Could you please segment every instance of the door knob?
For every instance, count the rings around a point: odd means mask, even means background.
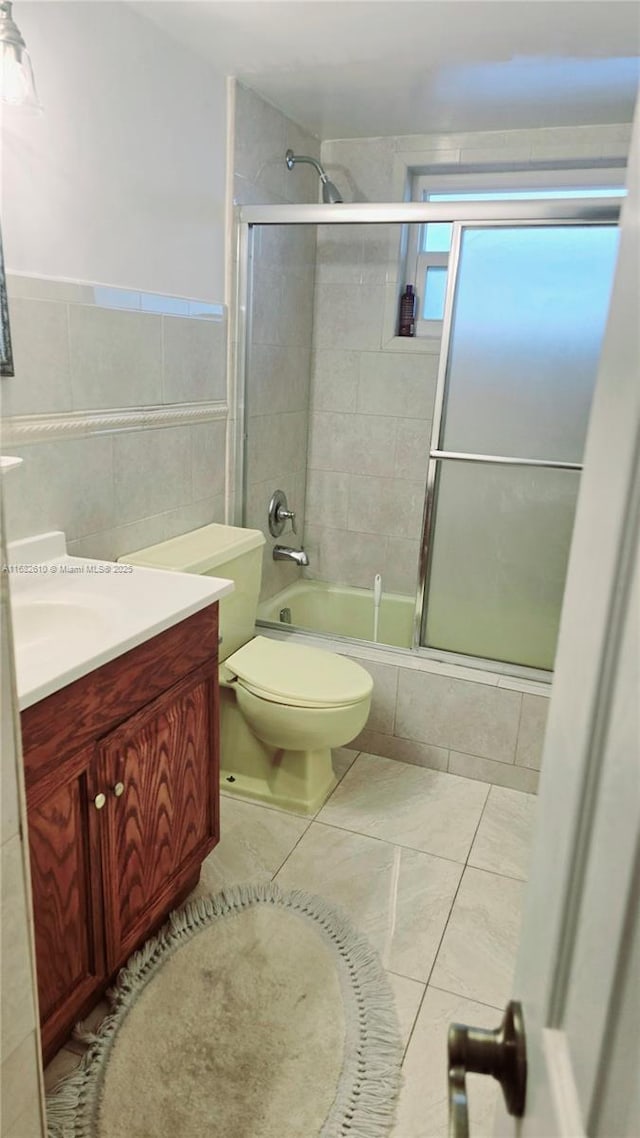
[[[114,796],[118,798],[123,794],[125,788],[123,782],[117,782],[113,788],[113,792]]]
[[[525,1106],[527,1069],[525,1031],[521,1004],[511,1001],[507,1006],[502,1022],[496,1030],[483,1029],[457,1024],[450,1025],[448,1038],[449,1106],[449,1138],[469,1138],[468,1106],[466,1084],[466,1073],[490,1074],[500,1083],[508,1112],[517,1117],[523,1116]]]
[[[97,810],[101,810],[105,806],[106,802],[106,795],[101,792],[95,796],[94,801],[94,805]]]

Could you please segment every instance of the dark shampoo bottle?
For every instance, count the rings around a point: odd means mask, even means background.
[[[408,283],[400,298],[399,315],[399,336],[404,337],[411,337],[415,336],[415,322],[416,298],[413,285]]]

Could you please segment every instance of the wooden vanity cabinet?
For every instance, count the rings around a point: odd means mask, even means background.
[[[22,723],[41,1028],[45,1062],[56,1051],[76,1022],[97,1000],[117,970],[197,883],[202,862],[219,838],[219,775],[217,653],[217,603],[22,712]]]

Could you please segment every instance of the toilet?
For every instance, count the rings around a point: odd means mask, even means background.
[[[204,574],[234,580],[235,591],[220,601],[220,628],[219,673],[221,704],[221,784],[224,791],[302,812],[315,813],[336,784],[330,749],[347,744],[362,730],[370,713],[373,679],[363,667],[335,653],[255,635],[255,622],[260,589],[264,536],[260,531],[212,524],[120,558],[121,562],[152,568]]]

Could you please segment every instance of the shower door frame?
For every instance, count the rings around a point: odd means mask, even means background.
[[[486,201],[276,205],[236,206],[237,225],[234,354],[235,361],[232,400],[233,417],[230,433],[230,470],[233,474],[233,523],[242,526],[246,499],[248,418],[246,390],[252,318],[250,289],[253,257],[253,231],[256,226],[370,224],[398,224],[453,223],[454,233],[450,256],[434,410],[420,542],[412,642],[409,648],[383,646],[390,651],[513,676],[549,682],[553,673],[539,669],[425,646],[420,643],[428,581],[438,462],[455,455],[438,449],[444,410],[454,294],[462,229],[519,225],[618,225],[621,206],[621,196],[595,198],[529,199]],[[470,459],[479,461],[488,459],[510,465],[527,465],[582,470],[582,464],[515,459],[509,456],[477,456]],[[345,642],[370,647],[372,642],[344,636]],[[283,626],[266,622],[267,626],[279,629]],[[469,461],[470,456],[461,454],[459,458]],[[610,180],[602,170],[604,183]],[[324,638],[336,640],[335,633]]]
[[[443,323],[429,455],[423,522],[420,545],[417,595],[411,648],[415,650],[442,652],[448,658],[480,660],[482,667],[488,663],[504,665],[515,672],[540,677],[549,676],[552,672],[506,661],[495,661],[479,656],[472,657],[430,646],[422,641],[426,638],[427,597],[429,587],[436,517],[438,475],[443,462],[455,461],[494,466],[499,465],[582,472],[583,463],[512,456],[442,450],[441,445],[449,383],[449,363],[453,333],[455,298],[462,240],[465,230],[488,228],[540,228],[601,225],[610,226],[617,221],[574,217],[570,219],[558,218],[515,223],[509,220],[473,222],[457,221],[453,223],[444,308]]]

